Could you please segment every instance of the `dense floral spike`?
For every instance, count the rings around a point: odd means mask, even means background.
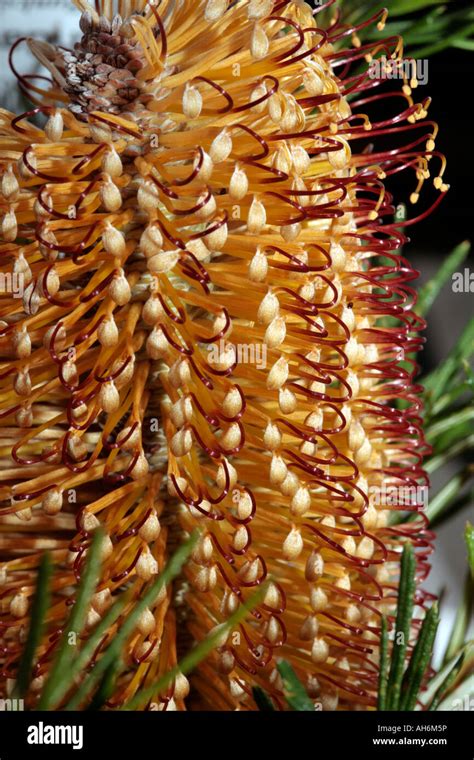
[[[137,599],[161,569],[171,546],[198,525],[203,535],[181,582],[143,615],[128,647],[128,659],[111,706],[118,705],[176,662],[175,614],[196,641],[221,624],[266,579],[270,579],[262,604],[221,645],[192,678],[199,704],[216,709],[254,708],[251,686],[262,685],[278,707],[284,704],[275,658],[287,658],[324,710],[374,705],[377,682],[377,640],[381,612],[392,612],[397,593],[396,562],[403,539],[416,545],[420,581],[426,575],[432,538],[422,519],[391,528],[390,509],[402,508],[377,497],[383,484],[414,488],[427,482],[421,463],[425,450],[413,354],[420,347],[422,322],[414,313],[413,269],[398,251],[405,239],[383,179],[403,170],[413,170],[416,180],[411,200],[416,203],[433,158],[442,163],[433,184],[444,194],[444,159],[435,150],[436,125],[425,120],[428,103],[414,104],[410,81],[392,98],[380,91],[381,81],[360,73],[360,64],[384,54],[400,60],[403,52],[399,38],[368,47],[325,6],[312,10],[306,2],[190,0],[146,4],[140,0],[77,2],[83,35],[73,52],[27,41],[52,76],[48,90],[26,75],[18,79],[37,107],[22,116],[0,113],[1,215],[1,392],[1,656],[4,688],[15,679],[40,553],[49,548],[57,567],[48,633],[35,672],[35,685],[45,677],[93,532],[100,524],[105,530],[102,579],[88,618],[92,630],[118,590],[128,585]],[[163,708],[183,708],[185,691],[180,684],[158,697]],[[370,120],[382,98],[386,98],[382,120]],[[37,114],[47,117],[43,130],[27,119]],[[383,29],[383,11],[368,21]]]

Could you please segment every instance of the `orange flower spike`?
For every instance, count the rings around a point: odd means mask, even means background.
[[[118,705],[176,663],[174,600],[191,636],[198,641],[222,623],[267,579],[264,600],[237,630],[230,633],[194,676],[194,686],[204,707],[253,709],[252,685],[261,685],[279,707],[285,704],[275,658],[287,658],[324,710],[374,705],[377,686],[377,640],[381,613],[392,611],[396,600],[396,562],[403,538],[416,545],[420,579],[426,575],[432,538],[422,519],[391,528],[385,487],[417,489],[428,482],[421,462],[426,451],[412,354],[420,348],[423,323],[412,310],[414,272],[397,251],[406,239],[394,218],[393,199],[382,180],[402,170],[414,170],[417,180],[411,199],[415,203],[435,157],[442,164],[433,184],[444,194],[444,158],[435,151],[436,125],[425,120],[429,102],[413,103],[410,82],[404,80],[397,101],[389,98],[381,121],[376,122],[381,80],[371,72],[351,74],[351,67],[385,54],[403,60],[399,38],[362,46],[356,32],[369,23],[385,24],[385,11],[356,28],[345,28],[337,17],[326,27],[317,22],[330,3],[314,11],[304,2],[218,0],[150,3],[130,0],[127,19],[112,12],[113,3],[80,1],[82,38],[72,52],[29,40],[30,48],[51,73],[48,91],[18,76],[37,108],[24,115],[0,114],[1,213],[1,277],[8,286],[0,303],[0,419],[2,427],[2,600],[3,674],[14,677],[40,553],[50,548],[57,566],[48,638],[35,674],[42,677],[54,650],[54,630],[61,628],[93,529],[105,530],[102,578],[87,624],[93,629],[116,591],[130,584],[137,599],[163,567],[171,545],[197,526],[202,536],[179,584],[144,613],[129,644],[129,660],[111,704]],[[189,687],[182,676],[159,700],[160,709],[183,709]],[[43,130],[27,121],[39,112],[47,117]],[[401,102],[401,111],[388,115],[392,102]]]

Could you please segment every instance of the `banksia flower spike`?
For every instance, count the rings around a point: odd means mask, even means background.
[[[398,250],[406,240],[394,204],[382,181],[401,171],[414,172],[412,204],[437,163],[435,207],[444,193],[444,159],[435,151],[436,125],[426,119],[429,101],[413,102],[414,82],[404,81],[392,98],[367,71],[372,59],[385,55],[401,61],[404,49],[398,37],[366,45],[325,5],[312,10],[306,2],[194,0],[152,2],[102,0],[93,6],[78,0],[82,38],[71,51],[24,39],[49,73],[50,81],[17,75],[34,106],[27,114],[0,113],[1,219],[1,278],[5,286],[0,303],[1,538],[1,655],[3,681],[15,679],[40,557],[48,549],[54,561],[53,597],[33,683],[45,678],[95,530],[103,528],[102,574],[88,617],[88,630],[95,629],[119,589],[131,589],[129,605],[95,652],[95,659],[163,567],[172,548],[197,527],[201,536],[182,577],[146,610],[127,646],[124,669],[109,707],[120,705],[177,663],[177,643],[184,650],[220,625],[265,581],[264,597],[236,632],[225,630],[217,648],[191,677],[194,695],[189,704],[214,709],[255,709],[251,687],[262,686],[278,708],[285,706],[277,659],[286,659],[324,710],[375,706],[381,613],[392,615],[397,601],[397,561],[404,541],[414,542],[420,582],[426,576],[432,540],[423,517],[391,528],[390,509],[421,510],[420,503],[402,507],[375,498],[384,484],[417,487],[428,482],[421,463],[426,450],[413,354],[421,347],[423,321],[413,312],[415,272]],[[189,685],[179,678],[171,689],[157,696],[163,709],[184,709]],[[384,28],[385,11],[364,22]],[[421,588],[416,599],[422,607],[428,596]]]

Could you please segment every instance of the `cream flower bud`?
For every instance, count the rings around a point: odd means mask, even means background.
[[[305,514],[310,508],[311,504],[311,498],[309,490],[305,486],[300,486],[292,498],[290,507],[293,514],[301,516]]]
[[[347,259],[346,253],[342,247],[339,243],[332,242],[329,249],[329,255],[331,259],[331,264],[333,271],[338,272],[344,271],[346,265]]]
[[[150,214],[153,214],[159,206],[160,199],[158,187],[150,180],[143,180],[137,192],[137,201],[140,208]]]
[[[311,589],[310,594],[310,601],[311,607],[315,612],[319,612],[327,608],[328,604],[328,598],[326,593],[320,586],[316,586]]]
[[[180,428],[192,420],[193,412],[193,406],[191,396],[186,396],[181,398],[172,405],[170,412],[170,417],[174,425],[178,428]]]
[[[169,373],[169,378],[172,385],[178,389],[190,383],[191,379],[191,373],[189,363],[187,359],[178,359],[171,367]]]
[[[313,641],[317,635],[319,628],[319,624],[317,618],[313,615],[309,615],[304,620],[299,632],[299,637],[304,641]]]
[[[278,401],[281,412],[286,415],[290,415],[296,410],[297,406],[297,400],[296,396],[290,389],[286,388],[281,388],[279,391]]]
[[[108,212],[116,212],[121,208],[122,202],[122,198],[120,190],[114,183],[109,175],[105,173],[103,182],[101,185],[99,193],[100,199],[103,206]]]
[[[249,183],[246,172],[241,168],[239,164],[236,164],[235,168],[231,177],[229,185],[229,194],[233,200],[241,200],[246,197],[247,193],[248,193]]]
[[[170,345],[162,328],[158,325],[152,329],[146,342],[146,350],[149,357],[155,361],[164,358],[169,353]]]
[[[250,0],[247,11],[248,18],[252,20],[255,19],[260,19],[270,15],[273,9],[274,4],[274,0]]]
[[[148,225],[143,232],[140,239],[139,248],[144,253],[147,258],[155,255],[161,252],[163,244],[163,236],[159,227],[155,225]]]
[[[280,389],[288,379],[289,373],[289,366],[287,361],[284,357],[280,357],[272,367],[267,378],[267,388],[272,389]]]
[[[30,356],[32,347],[31,338],[27,330],[26,325],[24,325],[22,329],[14,332],[12,338],[12,344],[14,352],[16,358],[20,359],[24,359]]]
[[[10,603],[10,612],[12,616],[18,619],[25,617],[28,611],[29,603],[27,595],[23,591],[19,591],[12,599]]]
[[[253,510],[253,503],[249,493],[246,491],[240,494],[237,506],[237,514],[240,520],[244,520],[248,519],[251,515]]]
[[[179,700],[183,700],[188,696],[190,689],[190,685],[188,679],[182,673],[178,673],[175,678],[173,695],[175,699]]]
[[[170,446],[172,453],[178,457],[184,456],[189,453],[192,447],[193,439],[192,433],[190,429],[184,429],[177,431],[171,439]]]
[[[262,300],[258,309],[257,318],[259,322],[268,325],[279,315],[279,301],[276,295],[269,291]]]
[[[123,166],[121,158],[114,147],[110,146],[103,156],[101,164],[102,171],[114,178],[121,176],[123,172]]]
[[[56,110],[48,119],[44,127],[44,131],[49,140],[53,142],[59,142],[62,138],[64,127],[64,123],[63,118],[60,111]]]
[[[306,563],[305,570],[305,577],[309,582],[313,582],[320,578],[323,574],[324,570],[324,562],[323,558],[319,552],[313,551],[308,558]]]
[[[148,580],[159,572],[158,564],[156,560],[153,556],[148,546],[145,546],[142,551],[138,560],[135,566],[136,573],[142,580]]]
[[[211,144],[209,152],[210,157],[214,163],[219,163],[225,161],[229,156],[232,150],[233,145],[231,136],[227,129],[224,129],[215,137]]]
[[[205,236],[205,241],[208,247],[212,251],[221,251],[227,241],[228,235],[228,226],[226,223],[219,226],[219,227]]]
[[[211,22],[218,20],[222,17],[227,9],[229,0],[208,0],[205,10],[204,17],[206,21]]]
[[[182,102],[183,112],[186,117],[190,119],[198,118],[201,113],[203,104],[202,95],[197,87],[187,83],[184,90]]]
[[[243,551],[249,542],[249,533],[247,527],[244,525],[240,525],[237,529],[234,534],[232,542],[233,548],[237,551]]]
[[[107,221],[105,229],[102,235],[102,240],[104,248],[111,255],[118,257],[122,257],[126,251],[126,246],[125,239],[122,233],[108,222]]]
[[[102,321],[97,329],[97,336],[101,345],[107,348],[113,347],[118,343],[119,337],[119,332],[113,316],[111,315]]]
[[[227,393],[223,401],[222,406],[222,410],[226,416],[230,418],[234,417],[239,414],[242,409],[242,399],[241,395],[236,387],[232,387]]]
[[[131,297],[131,289],[123,269],[121,267],[114,276],[109,286],[108,291],[109,294],[112,299],[117,305],[122,306],[128,303]]]
[[[286,335],[286,320],[282,317],[275,317],[268,326],[265,333],[264,340],[269,349],[276,348],[284,342]]]
[[[293,526],[292,529],[283,542],[283,554],[286,559],[290,561],[297,559],[303,550],[304,544],[300,531]]]
[[[266,256],[258,248],[254,255],[249,264],[249,277],[252,282],[260,282],[264,281],[267,276],[268,272],[268,264]]]
[[[139,630],[145,637],[149,635],[155,630],[156,624],[155,618],[151,610],[147,606],[141,613],[137,621],[137,627]]]
[[[177,250],[162,251],[148,258],[147,265],[149,271],[155,274],[164,274],[169,272],[175,268],[180,259],[181,252],[178,248]]]
[[[265,429],[263,439],[264,446],[269,450],[272,451],[280,447],[282,439],[282,436],[279,429],[277,425],[269,421]]]
[[[254,196],[254,197],[249,210],[247,222],[247,229],[250,234],[260,234],[266,223],[266,210],[264,204]]]
[[[315,68],[308,66],[304,68],[302,76],[303,85],[308,94],[313,97],[320,95],[324,92],[324,81],[322,77],[322,71],[319,71]]]
[[[329,655],[329,649],[328,645],[324,639],[316,637],[313,642],[311,653],[311,657],[313,661],[317,663],[321,663],[326,661]]]
[[[152,511],[140,528],[138,534],[144,541],[149,542],[155,541],[158,537],[161,531],[161,526],[157,515],[155,511]]]
[[[198,205],[202,203],[203,204],[196,212],[196,216],[200,219],[204,220],[214,215],[217,209],[217,206],[215,198],[213,194],[206,191],[201,194],[198,200]]]
[[[8,211],[7,211],[3,217],[1,227],[1,232],[3,239],[7,242],[14,242],[18,235],[18,225],[16,216],[15,212],[12,208]]]
[[[273,485],[277,485],[283,482],[287,476],[288,470],[287,466],[285,462],[281,456],[273,454],[270,466],[270,481]]]
[[[269,48],[269,40],[263,26],[257,22],[254,26],[252,31],[250,43],[250,52],[253,58],[259,60],[264,58],[268,54]]]
[[[114,383],[110,381],[101,384],[99,395],[99,402],[104,412],[111,413],[117,410],[120,405],[120,395]]]
[[[229,452],[236,448],[241,444],[242,438],[242,434],[239,426],[236,422],[230,424],[220,440],[220,444],[222,448],[225,452]]]
[[[48,515],[54,515],[61,511],[63,503],[63,496],[62,492],[57,489],[51,489],[43,496],[42,505],[43,511]]]
[[[2,176],[0,191],[3,197],[7,201],[13,201],[17,199],[20,189],[18,181],[14,173],[12,164],[10,164]]]

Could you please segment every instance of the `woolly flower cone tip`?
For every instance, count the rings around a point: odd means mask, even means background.
[[[397,97],[385,96],[381,80],[360,71],[383,53],[400,60],[404,51],[398,37],[367,45],[324,6],[313,10],[304,2],[185,0],[179,3],[97,2],[95,9],[80,0],[82,37],[72,52],[28,39],[29,47],[49,70],[51,80],[17,75],[36,108],[23,115],[0,112],[1,218],[1,396],[1,659],[4,694],[17,676],[41,554],[48,549],[54,561],[52,601],[27,703],[34,708],[74,597],[94,529],[104,529],[101,574],[82,639],[92,632],[120,590],[129,588],[130,601],[93,656],[98,658],[183,538],[197,527],[202,535],[181,577],[142,614],[125,650],[123,669],[108,707],[118,707],[175,665],[180,654],[224,622],[266,581],[264,598],[193,673],[190,707],[256,709],[251,687],[262,686],[279,709],[286,703],[276,661],[287,659],[322,709],[368,708],[376,704],[380,613],[394,614],[400,548],[407,539],[415,544],[419,579],[426,577],[432,541],[419,503],[391,505],[383,496],[385,486],[415,488],[428,482],[421,463],[428,449],[423,436],[414,354],[421,347],[423,321],[414,313],[413,268],[398,252],[405,239],[383,179],[406,169],[415,173],[414,203],[435,159],[442,166],[433,183],[444,194],[444,158],[435,151],[436,124],[425,120],[428,103],[412,101],[413,82],[401,82]],[[183,676],[155,699],[160,709],[184,709],[189,686]],[[418,511],[417,520],[391,528],[390,509]],[[37,113],[47,117],[43,130],[27,120]],[[384,10],[362,25],[384,25]],[[381,101],[384,111],[380,122],[370,117]],[[430,596],[420,589],[417,598],[422,607]]]

